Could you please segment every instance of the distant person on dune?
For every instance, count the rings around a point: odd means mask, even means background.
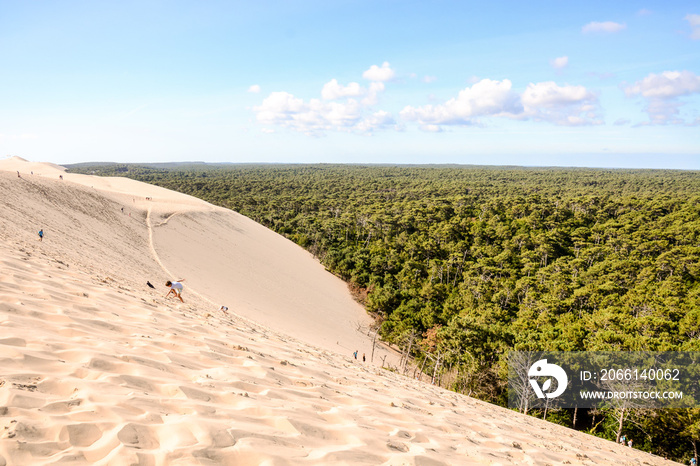
[[[169,279],[165,285],[170,288],[169,292],[166,295],[166,299],[172,292],[181,302],[185,303],[182,298],[181,295],[183,288],[182,281],[183,283],[184,279],[180,279],[172,283]]]
[[[44,237],[43,229],[40,229],[38,233],[39,239],[39,241],[43,241],[43,235]]]

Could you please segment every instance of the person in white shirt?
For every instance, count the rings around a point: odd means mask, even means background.
[[[166,299],[172,292],[181,302],[185,303],[184,302],[181,296],[182,290],[183,292],[183,287],[182,283],[185,279],[179,279],[179,280],[172,282],[168,280],[165,285],[170,288],[169,292],[166,295]]]

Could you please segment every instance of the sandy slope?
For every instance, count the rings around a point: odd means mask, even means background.
[[[349,298],[346,288],[299,248],[241,216],[218,209],[190,197],[124,179],[104,179],[63,173],[59,167],[12,159],[0,161],[0,464],[100,463],[105,464],[556,464],[667,464],[659,458],[451,393],[351,359],[351,348],[370,349],[366,337],[355,331],[355,322],[367,322],[362,310]],[[161,283],[172,274],[186,277],[185,304],[162,298],[166,290]],[[216,311],[221,302],[236,312],[225,314]],[[36,233],[42,227],[47,234],[41,243]],[[147,279],[159,287],[154,291],[144,285]]]
[[[47,182],[58,190],[56,199],[35,206],[15,200],[14,206],[23,205],[33,224],[22,224],[25,232],[34,236],[42,224],[46,235],[59,241],[61,251],[67,251],[81,245],[80,255],[96,247],[85,248],[83,242],[96,237],[103,238],[101,249],[114,253],[109,259],[98,261],[110,267],[110,274],[120,274],[120,280],[137,279],[133,285],[142,286],[148,280],[162,288],[165,280],[185,278],[184,299],[194,291],[209,303],[209,311],[215,311],[223,304],[233,312],[322,348],[350,355],[354,350],[371,355],[372,343],[367,334],[371,321],[362,307],[353,300],[342,281],[328,272],[308,253],[288,240],[237,213],[210,205],[196,198],[124,178],[105,178],[66,173],[60,167],[12,158],[0,161],[0,168],[11,172],[19,170],[24,176],[21,181],[32,189],[43,189]],[[87,212],[87,217],[69,231],[52,221],[56,214],[66,215],[67,209]],[[70,189],[81,189],[83,194],[99,196],[103,205],[90,201],[71,202]],[[386,354],[388,362],[398,362],[387,351],[377,348],[374,361],[380,364]],[[93,217],[99,222],[80,235],[80,231]],[[57,183],[59,176],[63,176],[63,184]],[[119,227],[113,228],[111,221],[116,221]]]

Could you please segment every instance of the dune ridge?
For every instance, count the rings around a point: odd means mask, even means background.
[[[674,464],[658,457],[509,411],[380,369],[380,359],[363,364],[349,355],[354,345],[368,353],[368,336],[352,327],[362,323],[346,289],[301,250],[249,220],[184,195],[128,180],[66,174],[58,167],[11,159],[0,161],[0,453],[0,464],[233,464],[237,465],[334,464],[438,465],[467,464]],[[180,273],[186,274],[185,304],[164,298],[163,280]],[[320,335],[325,319],[338,320],[338,328],[351,326],[343,333]],[[218,312],[219,303],[229,305],[229,313]],[[40,227],[47,233],[41,243],[36,233]],[[154,291],[144,285],[149,279],[158,287]],[[320,298],[310,293],[321,283]]]

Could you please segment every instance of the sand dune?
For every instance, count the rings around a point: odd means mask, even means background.
[[[20,227],[34,235],[42,225],[48,237],[60,238],[60,249],[66,251],[74,249],[73,245],[81,245],[80,256],[87,251],[109,251],[111,258],[100,261],[110,265],[112,275],[123,272],[119,281],[139,279],[131,285],[141,286],[148,280],[161,286],[168,279],[185,278],[189,294],[193,290],[214,310],[224,305],[234,312],[328,350],[350,354],[355,350],[371,354],[372,345],[367,333],[371,320],[362,307],[353,300],[342,281],[328,272],[308,253],[288,240],[235,212],[213,206],[195,198],[124,178],[105,178],[66,173],[59,167],[27,162],[17,158],[2,161],[1,169],[24,172],[23,182],[31,192],[37,193],[51,186],[57,189],[56,199],[34,206],[15,195],[13,205],[23,205],[29,220]],[[378,348],[375,352],[375,363],[385,356],[389,362],[397,360],[389,351]],[[85,241],[102,236],[99,246]],[[69,232],[61,223],[68,219]],[[70,219],[82,213],[85,218]],[[57,182],[59,176],[63,176],[63,184]],[[57,214],[60,222],[52,222]]]
[[[58,167],[15,159],[0,160],[0,465],[74,463],[123,464],[230,464],[234,465],[335,464],[437,465],[448,464],[675,464],[647,454],[474,400],[381,369],[378,356],[374,364],[357,362],[349,355],[354,348],[370,353],[369,338],[355,328],[370,322],[342,284],[301,249],[245,218],[183,195],[124,179],[107,179],[67,174]],[[164,299],[166,278],[186,278],[185,303]],[[41,243],[36,233],[40,227],[47,233]],[[219,304],[229,305],[229,313],[218,312]],[[153,290],[144,285],[148,279],[159,288]]]

